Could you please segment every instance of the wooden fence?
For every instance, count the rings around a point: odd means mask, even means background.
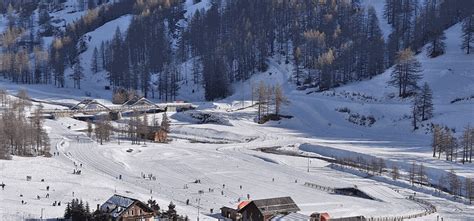
[[[325,186],[322,186],[317,184],[306,182],[305,182],[304,186],[310,187],[311,188],[320,190],[330,193],[335,193],[335,192],[334,188]]]
[[[413,196],[410,196],[406,198],[406,199],[414,202],[420,205],[424,208],[424,211],[419,213],[404,215],[397,216],[375,217],[371,217],[365,218],[365,220],[370,221],[401,221],[407,219],[411,219],[418,218],[432,214],[437,212],[437,208],[432,204],[425,200],[420,199]],[[316,189],[330,193],[335,193],[335,188],[320,185],[312,183],[306,182],[303,185],[311,188]]]

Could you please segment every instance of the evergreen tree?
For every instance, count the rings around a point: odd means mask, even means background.
[[[175,219],[177,215],[176,206],[172,203],[174,202],[170,202],[170,204],[168,206],[168,211],[166,212],[168,216],[168,218],[172,219],[170,220],[175,220]]]
[[[474,44],[474,15],[471,15],[469,16],[463,20],[462,27],[462,49],[466,50],[466,53],[469,55]]]
[[[433,103],[432,98],[433,100],[433,95],[431,90],[428,84],[425,82],[421,90],[420,99],[420,103],[421,107],[420,108],[421,120],[424,121],[430,119],[433,115]]]
[[[91,63],[91,70],[94,74],[95,73],[99,72],[99,56],[97,47],[95,47],[93,53]]]
[[[64,87],[65,83],[64,74],[66,62],[65,57],[65,53],[63,41],[62,39],[56,38],[51,46],[50,59],[49,59],[53,70],[54,72],[54,82],[56,86],[60,87]]]
[[[81,63],[81,59],[78,57],[75,64],[74,64],[73,68],[73,72],[71,76],[74,82],[74,88],[82,89],[81,88],[81,81],[84,77],[83,68]]]
[[[429,57],[434,58],[441,55],[445,53],[445,50],[446,46],[444,42],[446,39],[444,32],[445,31],[438,30],[440,31],[435,31],[437,32],[432,34],[435,35],[431,37],[430,43],[427,48],[427,53]]]
[[[391,78],[388,84],[399,88],[399,97],[406,97],[410,95],[414,90],[418,89],[417,81],[421,78],[420,72],[422,72],[421,63],[414,57],[414,53],[409,48],[399,52],[397,60],[394,68],[391,74]]]
[[[418,122],[422,121],[421,120],[420,118],[421,100],[420,95],[416,94],[413,98],[411,110],[412,112],[412,122],[413,130],[417,130],[418,128]]]
[[[68,202],[65,209],[64,218],[66,219],[70,219],[72,215],[71,206],[72,205]]]
[[[383,35],[381,30],[379,26],[379,22],[374,8],[370,7],[368,11],[368,19],[367,42],[371,42],[368,45],[367,72],[370,77],[374,76],[383,72],[384,68],[384,56],[385,44]]]

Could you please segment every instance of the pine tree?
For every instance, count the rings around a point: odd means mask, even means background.
[[[67,203],[65,210],[64,217],[66,219],[70,219],[72,215],[71,207],[70,203]]]
[[[391,74],[391,78],[388,84],[399,88],[399,96],[404,98],[410,95],[413,90],[418,89],[417,81],[421,78],[420,72],[422,72],[421,63],[414,57],[414,53],[408,48],[398,53],[398,57],[394,68]]]
[[[412,122],[413,130],[417,130],[418,128],[418,122],[422,121],[421,120],[420,118],[421,100],[420,95],[416,94],[413,98],[412,105],[411,110],[412,108]]]
[[[469,16],[463,20],[462,27],[462,46],[461,44],[462,49],[466,50],[466,53],[469,55],[474,44],[474,15],[471,15]]]
[[[107,70],[107,58],[106,60],[107,55],[106,54],[105,44],[102,40],[100,47],[100,52],[98,57],[100,62],[99,63],[100,65],[102,70]]]
[[[427,55],[432,58],[438,57],[439,56],[445,53],[445,50],[446,46],[444,42],[446,39],[444,32],[445,31],[439,30],[438,30],[434,32],[432,37],[430,43],[427,48]]]
[[[75,64],[74,64],[73,68],[73,72],[71,76],[71,77],[74,81],[74,88],[82,89],[81,88],[81,81],[84,77],[83,68],[81,64],[81,59],[78,57]]]
[[[383,35],[381,30],[379,26],[379,22],[376,13],[375,9],[373,7],[369,7],[368,12],[368,17],[367,42],[372,42],[367,45],[368,49],[367,64],[367,71],[370,77],[374,76],[384,71],[384,56],[385,44]]]
[[[50,62],[53,70],[54,72],[54,82],[56,86],[60,87],[64,87],[65,83],[64,75],[66,63],[65,56],[65,51],[64,47],[63,40],[59,38],[55,38],[51,47],[50,58]]]
[[[422,88],[420,96],[421,107],[420,111],[421,116],[421,120],[424,121],[430,119],[433,115],[433,103],[432,98],[433,100],[433,95],[431,90],[428,84],[425,82]]]
[[[91,64],[91,70],[94,74],[95,73],[99,72],[99,65],[98,56],[99,56],[97,47],[95,47],[93,53]]]

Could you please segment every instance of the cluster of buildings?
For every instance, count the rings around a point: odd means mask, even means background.
[[[313,213],[309,216],[299,213],[300,209],[291,197],[281,197],[277,198],[273,198],[245,201],[241,202],[236,208],[222,207],[221,210],[221,215],[223,220],[234,221],[331,221],[365,221],[364,217],[330,218],[329,213]]]
[[[309,216],[299,213],[300,209],[291,197],[280,197],[278,198],[274,198],[244,201],[237,205],[237,208],[223,207],[222,206],[220,214],[210,214],[211,216],[223,221],[362,221],[366,220],[363,216],[331,219],[328,213],[314,213]],[[173,219],[158,218],[152,209],[146,204],[138,200],[118,195],[114,195],[98,208],[103,212],[107,213],[113,220],[122,221],[140,221],[171,220]]]

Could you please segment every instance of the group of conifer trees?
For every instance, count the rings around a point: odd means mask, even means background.
[[[401,60],[402,54],[409,50],[415,55],[424,45],[428,43],[428,56],[435,57],[444,53],[445,47],[443,30],[458,22],[463,22],[462,49],[470,53],[473,42],[473,4],[462,0],[428,0],[421,2],[417,0],[385,0],[384,17],[392,27],[392,32],[385,38],[379,26],[379,19],[373,7],[363,7],[360,0],[291,1],[213,0],[210,9],[195,12],[193,16],[185,20],[182,1],[178,0],[118,0],[113,2],[97,0],[78,0],[75,10],[88,10],[82,18],[61,27],[51,19],[50,13],[64,6],[64,2],[39,0],[18,5],[7,0],[2,0],[0,11],[6,14],[8,27],[2,37],[1,74],[16,83],[42,84],[54,84],[59,87],[65,87],[67,81],[73,82],[74,87],[79,88],[86,72],[105,72],[114,91],[122,89],[137,91],[147,97],[157,97],[165,101],[177,99],[179,88],[188,84],[187,71],[191,72],[193,83],[203,86],[207,101],[228,96],[232,91],[232,82],[247,80],[255,73],[268,70],[267,58],[272,57],[293,65],[293,79],[296,85],[326,90],[350,82],[371,78]],[[101,46],[93,49],[92,67],[83,67],[79,55],[88,48],[88,40],[84,35],[108,22],[130,13],[134,17],[128,30],[117,30],[112,40],[103,42]],[[401,97],[407,97],[413,85],[411,81],[399,81]],[[41,39],[46,36],[53,36],[52,45],[44,45]],[[69,67],[70,74],[65,76]],[[37,13],[38,20],[33,19]]]

